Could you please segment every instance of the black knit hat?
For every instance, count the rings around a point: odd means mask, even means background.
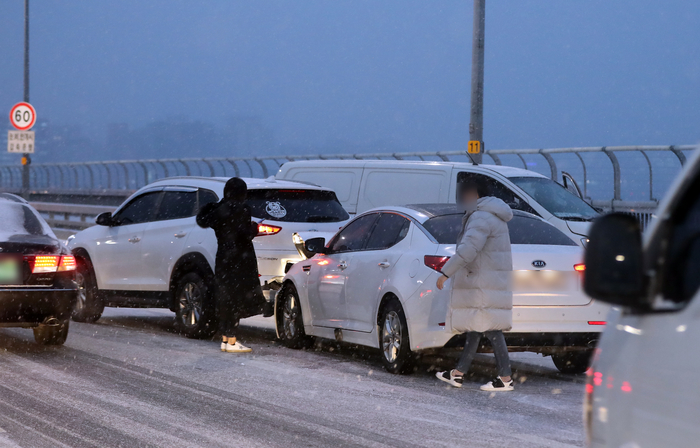
[[[224,188],[224,196],[225,198],[237,201],[245,201],[247,193],[247,184],[241,178],[235,177],[228,180]]]

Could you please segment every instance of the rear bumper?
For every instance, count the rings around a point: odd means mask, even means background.
[[[60,320],[69,320],[77,295],[77,289],[53,289],[17,288],[15,289],[0,289],[0,327],[8,327],[19,326],[29,327],[38,325],[50,317],[54,317]]]
[[[570,332],[562,333],[521,333],[503,332],[510,352],[521,351],[528,351],[548,354],[567,351],[578,350],[586,350],[595,348],[596,343],[601,333],[592,332],[584,333],[586,332],[575,333]],[[466,339],[466,334],[453,336],[445,345],[445,348],[463,347]],[[482,338],[480,352],[488,352],[492,351],[487,338]]]

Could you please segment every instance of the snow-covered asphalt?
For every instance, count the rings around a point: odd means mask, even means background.
[[[286,349],[275,342],[269,323],[260,319],[247,320],[240,339],[254,349],[253,354],[239,355],[220,353],[218,342],[189,340],[174,333],[172,313],[164,310],[109,309],[97,324],[73,324],[65,347],[44,348],[35,344],[30,329],[0,329],[0,447],[270,447],[562,447],[583,445],[582,411],[583,378],[559,375],[550,360],[530,354],[513,354],[513,364],[517,381],[516,392],[495,394],[478,391],[478,385],[493,374],[492,355],[481,355],[473,370],[475,377],[460,390],[436,381],[433,369],[451,365],[450,361],[434,357],[425,360],[415,374],[400,376],[383,371],[376,351],[327,342],[305,351]]]

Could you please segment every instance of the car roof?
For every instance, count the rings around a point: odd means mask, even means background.
[[[428,203],[426,204],[420,204],[401,206],[396,206],[380,207],[369,210],[365,213],[381,211],[392,211],[409,215],[422,224],[429,219],[440,216],[453,215],[464,215],[464,210],[456,204],[444,203]],[[518,217],[534,219],[546,222],[545,220],[533,214],[518,210],[513,210],[513,214]]]
[[[467,162],[441,161],[401,160],[384,160],[364,159],[356,160],[334,159],[324,159],[322,160],[306,160],[287,162],[283,165],[291,165],[331,167],[359,167],[389,165],[399,168],[404,167],[419,166],[423,167],[428,166],[440,166],[451,167],[459,169],[472,169],[476,168],[495,172],[507,177],[547,177],[539,173],[527,169],[501,165],[481,164],[477,165]]]
[[[28,202],[24,199],[16,195],[9,193],[0,193],[0,200],[13,202],[18,203],[28,204]]]
[[[177,186],[206,188],[222,192],[225,184],[231,178],[227,177],[212,177],[190,176],[177,176],[158,180],[145,186],[140,190],[156,187]],[[301,189],[330,191],[330,189],[306,182],[280,180],[270,177],[265,179],[257,178],[240,178],[246,182],[248,189],[284,189],[288,188]]]

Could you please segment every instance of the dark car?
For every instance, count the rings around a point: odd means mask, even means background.
[[[76,261],[62,242],[58,240],[48,225],[39,214],[28,202],[17,196],[0,192],[0,327],[17,327],[32,328],[37,343],[51,345],[59,345],[64,343],[68,334],[70,317],[77,295],[75,280]]]

